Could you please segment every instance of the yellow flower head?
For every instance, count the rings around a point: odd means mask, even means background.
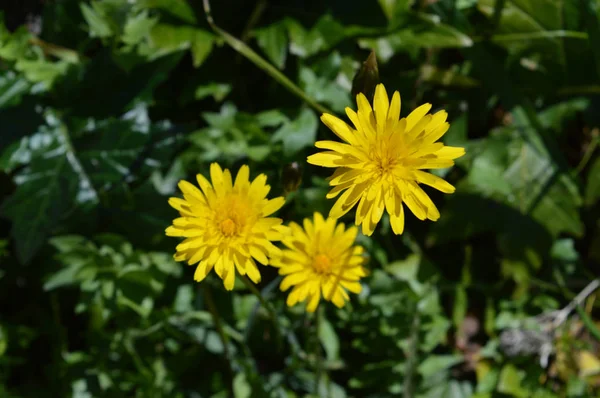
[[[282,207],[285,201],[283,197],[268,200],[266,197],[271,187],[266,184],[266,177],[263,173],[251,182],[249,180],[249,167],[245,165],[240,168],[234,182],[229,170],[222,170],[218,164],[214,163],[209,167],[212,184],[199,173],[196,177],[200,189],[183,179],[178,185],[185,198],[169,198],[169,204],[179,212],[181,217],[174,220],[172,225],[166,229],[166,235],[187,238],[176,247],[175,261],[186,261],[191,265],[199,263],[193,278],[200,283],[214,267],[218,276],[223,279],[226,290],[233,290],[235,278],[235,269],[242,275],[246,275],[257,284],[261,278],[255,260],[264,265],[270,264],[268,257],[281,254],[281,250],[274,246],[271,241],[281,240],[284,229],[279,218],[268,217]]]
[[[333,198],[343,192],[330,211],[329,216],[336,219],[342,216],[357,204],[355,223],[362,226],[362,233],[368,236],[372,234],[384,211],[387,209],[394,234],[402,234],[404,227],[404,203],[417,218],[436,221],[440,216],[439,211],[419,184],[425,184],[445,193],[452,193],[456,189],[444,180],[422,170],[452,167],[456,158],[465,154],[464,148],[446,146],[438,141],[449,128],[446,111],[428,114],[432,104],[424,104],[413,111],[408,117],[400,119],[400,95],[396,90],[390,103],[384,85],[380,84],[375,89],[373,109],[362,93],[357,95],[358,113],[346,107],[346,112],[354,128],[330,114],[323,114],[321,119],[344,143],[332,141],[317,141],[315,147],[329,150],[308,156],[308,163],[336,169],[330,180],[331,189],[326,198]]]
[[[285,276],[280,286],[281,291],[285,291],[294,286],[287,299],[287,305],[292,306],[299,302],[308,300],[307,311],[314,312],[322,296],[326,300],[331,301],[338,307],[342,307],[349,298],[346,290],[355,293],[360,293],[361,289],[359,279],[367,274],[363,266],[365,259],[362,255],[364,251],[361,246],[353,246],[358,230],[355,226],[345,229],[344,224],[336,224],[335,220],[329,217],[326,221],[320,213],[315,213],[313,220],[304,219],[303,228],[294,222],[290,223],[291,233],[281,241],[287,248],[282,250],[282,256],[273,258],[272,265],[279,268],[279,273]]]

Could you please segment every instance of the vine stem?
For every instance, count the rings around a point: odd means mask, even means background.
[[[203,0],[203,6],[208,23],[215,33],[222,37],[225,42],[236,51],[242,55],[277,81],[293,94],[305,102],[315,110],[320,113],[333,113],[333,112],[316,102],[313,98],[309,97],[306,93],[275,67],[250,48],[247,44],[233,36],[215,24],[213,19],[209,0]]]
[[[274,327],[278,349],[281,350],[283,341],[282,333],[275,310],[271,304],[267,302],[261,293],[256,287],[245,275],[241,275],[241,278],[250,291],[256,296],[263,307],[267,311],[272,322]]]

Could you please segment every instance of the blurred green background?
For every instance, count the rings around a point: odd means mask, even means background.
[[[593,295],[547,336],[538,329],[548,324],[531,318],[566,306],[600,271],[600,31],[599,0],[383,0],[376,1],[212,0],[212,13],[219,30],[210,28],[201,0],[2,0],[0,21],[0,397],[476,397],[600,397],[600,345]],[[325,199],[329,171],[305,164],[316,139],[332,139],[314,107],[326,107],[343,118],[345,106],[355,107],[351,93],[353,78],[372,49],[376,51],[380,79],[390,92],[401,91],[403,116],[425,101],[448,111],[451,128],[442,141],[468,150],[454,168],[437,172],[458,188],[449,196],[428,190],[442,212],[439,222],[421,222],[409,215],[404,236],[393,235],[385,218],[372,237],[358,236],[370,256],[363,292],[340,310],[325,302],[315,318],[300,306],[287,309],[275,268],[262,267],[261,292],[277,312],[275,321],[241,282],[229,294],[214,275],[200,284],[193,283],[193,269],[171,259],[177,242],[163,233],[177,213],[167,205],[168,196],[177,196],[177,180],[205,173],[213,160],[236,171],[241,164],[250,164],[252,177],[266,172],[275,196],[297,187],[278,216],[297,222],[317,211],[327,213],[333,202]],[[521,342],[509,341],[509,347],[525,355],[510,356],[500,343],[501,331],[511,328],[529,337]],[[547,364],[540,364],[540,340],[552,351]],[[288,89],[295,85],[305,100]]]

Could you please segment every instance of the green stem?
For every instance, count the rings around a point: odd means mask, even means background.
[[[410,334],[410,339],[407,357],[406,368],[403,389],[403,398],[413,398],[413,379],[417,364],[418,346],[419,342],[418,340],[421,320],[419,311],[415,307],[415,313],[411,327]]]
[[[230,396],[233,396],[233,370],[231,366],[231,359],[229,351],[229,339],[224,330],[223,324],[219,315],[211,292],[209,286],[205,283],[202,288],[207,308],[212,317],[214,325],[223,345],[223,351],[227,365],[229,376],[227,385],[230,392]]]
[[[315,346],[314,357],[316,364],[315,375],[314,394],[319,397],[319,385],[323,370],[323,362],[321,356],[321,348],[319,336],[319,330],[321,325],[323,314],[323,306],[319,306],[315,314],[314,330],[315,332],[315,341],[314,348]]]
[[[283,337],[276,313],[274,308],[270,303],[266,301],[261,293],[251,281],[244,275],[242,275],[241,278],[250,291],[256,296],[263,307],[268,313],[271,320],[273,324],[277,342],[278,350],[282,350]]]
[[[295,84],[275,67],[263,58],[242,41],[238,39],[216,25],[212,17],[210,4],[209,0],[202,0],[207,21],[213,30],[224,39],[224,41],[236,51],[241,54],[285,87],[289,91],[301,99],[309,105],[315,110],[320,113],[334,113],[318,103]]]

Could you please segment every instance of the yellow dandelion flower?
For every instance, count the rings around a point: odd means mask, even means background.
[[[329,217],[326,221],[320,213],[315,213],[313,220],[304,219],[303,228],[294,222],[290,223],[290,232],[282,241],[287,248],[282,250],[282,256],[273,258],[272,265],[279,268],[279,275],[285,275],[279,288],[283,291],[293,288],[287,299],[287,305],[292,306],[299,302],[308,301],[307,311],[314,312],[321,298],[331,301],[338,307],[342,307],[349,298],[347,291],[354,293],[360,293],[361,289],[360,278],[367,274],[363,266],[366,259],[362,256],[364,249],[360,246],[354,246],[355,239],[358,232],[356,227],[345,228],[344,223],[336,224],[336,220]]]
[[[436,221],[440,216],[439,211],[419,184],[425,184],[445,193],[452,193],[456,189],[443,179],[421,170],[445,168],[455,165],[453,160],[465,154],[464,148],[446,146],[438,141],[449,128],[446,111],[428,114],[432,104],[424,104],[414,110],[405,118],[400,118],[400,94],[395,92],[390,103],[384,85],[378,84],[375,91],[373,109],[362,93],[357,95],[358,113],[346,107],[346,114],[353,123],[354,128],[332,115],[323,113],[321,119],[344,143],[333,141],[317,141],[315,147],[328,150],[308,157],[308,163],[336,169],[329,182],[332,187],[326,198],[333,198],[343,192],[331,209],[329,216],[338,219],[358,204],[355,219],[356,225],[362,225],[363,234],[370,236],[386,210],[389,214],[392,228],[395,234],[401,234],[404,229],[404,204],[419,219]]]
[[[229,291],[233,289],[235,278],[235,268],[242,275],[247,275],[256,284],[262,279],[255,260],[264,265],[269,265],[269,257],[281,254],[281,250],[270,242],[281,240],[286,227],[281,225],[282,220],[270,216],[282,207],[285,201],[282,196],[270,200],[266,198],[270,188],[266,183],[267,178],[263,173],[251,182],[249,180],[249,167],[245,165],[240,168],[234,182],[228,169],[223,170],[214,162],[210,167],[211,184],[201,173],[196,176],[200,189],[183,179],[178,185],[185,198],[169,198],[169,204],[179,212],[181,217],[174,220],[172,225],[166,229],[166,235],[186,238],[176,248],[175,261],[186,261],[191,265],[198,263],[194,276],[195,281],[201,282],[214,267],[219,277],[223,279],[225,288]]]

